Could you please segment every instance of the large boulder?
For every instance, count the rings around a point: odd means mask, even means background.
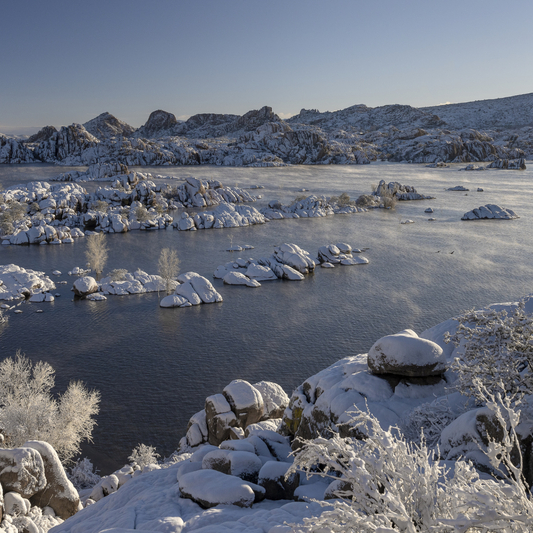
[[[221,394],[216,394],[206,398],[205,407],[206,420],[208,432],[208,440],[209,444],[217,446],[225,440],[230,438],[231,428],[238,426],[238,421],[225,396]]]
[[[266,498],[270,500],[280,500],[284,499],[293,500],[294,493],[299,484],[299,477],[297,473],[293,473],[286,478],[287,470],[292,466],[291,463],[272,461],[267,461],[259,471],[258,484],[266,490]]]
[[[464,214],[461,220],[497,219],[510,220],[519,218],[513,210],[504,208],[498,205],[494,204],[487,204],[487,205],[476,208]]]
[[[36,450],[42,457],[46,479],[46,486],[31,497],[30,502],[34,505],[43,508],[47,506],[51,507],[57,515],[64,520],[72,516],[78,511],[80,502],[78,492],[67,477],[63,467],[55,450],[50,444],[40,441],[27,441],[23,446]]]
[[[184,284],[188,282],[196,292],[201,300],[202,303],[208,303],[223,302],[222,297],[216,290],[209,280],[202,276],[194,272],[189,272],[179,275],[177,280]]]
[[[262,396],[260,392],[248,382],[243,380],[238,379],[233,381],[223,389],[223,393],[236,416],[240,427],[245,428],[249,425],[254,423],[260,421],[264,413],[264,404]]]
[[[89,276],[85,276],[80,278],[79,278],[74,282],[73,287],[75,294],[79,296],[85,296],[93,293],[98,290],[98,285],[96,281],[93,277]]]
[[[282,417],[286,407],[288,406],[290,399],[281,386],[273,382],[261,381],[253,385],[254,388],[259,391],[263,399],[264,405],[264,412],[263,419],[276,419]]]
[[[219,472],[215,470],[206,469],[196,471],[187,473],[180,477],[179,486],[181,496],[192,500],[199,504],[203,508],[207,509],[221,504],[234,505],[241,507],[251,507],[254,502],[263,500],[265,496],[265,489],[259,486],[236,477]]]
[[[383,337],[372,346],[368,354],[368,365],[371,371],[376,374],[392,374],[413,377],[436,376],[444,373],[446,369],[446,358],[441,347],[434,342],[421,338],[412,330],[406,329],[396,334]]]
[[[39,452],[32,448],[23,447],[12,449],[0,449],[0,484],[5,492],[16,492],[25,498],[29,498],[46,487],[47,482],[43,460]]]

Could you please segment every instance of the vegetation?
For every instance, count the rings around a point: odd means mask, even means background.
[[[97,234],[89,235],[86,240],[87,242],[87,247],[85,253],[87,262],[90,268],[95,271],[97,275],[101,274],[102,272],[108,257],[108,249],[105,243],[105,236],[102,232]]]
[[[128,274],[128,270],[126,269],[115,269],[107,273],[106,277],[110,277],[112,281],[121,281],[125,280],[126,274]]]
[[[172,282],[177,275],[179,270],[179,266],[180,262],[176,251],[169,248],[163,248],[161,252],[158,263],[158,272],[165,282],[165,286],[167,294],[170,293]]]
[[[133,466],[137,466],[141,469],[151,464],[157,464],[160,455],[155,452],[156,448],[148,445],[140,444],[132,451],[132,454],[128,458]]]
[[[12,201],[4,204],[4,208],[0,213],[0,232],[4,235],[12,234],[15,228],[14,224],[21,219],[26,215],[26,205],[16,201]]]
[[[150,215],[146,207],[141,205],[141,206],[136,207],[134,211],[135,218],[141,223],[145,222],[150,219]]]
[[[100,393],[94,391],[90,391],[79,381],[72,381],[63,395],[55,397],[50,393],[55,384],[54,369],[47,363],[41,361],[34,364],[18,351],[15,358],[6,358],[0,364],[0,426],[5,439],[3,444],[7,447],[19,447],[29,440],[41,440],[53,445],[63,463],[70,461],[80,450],[80,443],[85,440],[91,441],[92,430],[96,422],[93,417],[99,412]]]

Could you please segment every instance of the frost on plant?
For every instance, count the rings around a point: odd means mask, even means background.
[[[420,444],[407,442],[396,428],[383,430],[377,419],[368,413],[356,412],[352,423],[368,436],[363,440],[335,436],[330,439],[319,438],[309,442],[296,455],[294,464],[288,474],[302,469],[308,475],[318,475],[343,482],[337,494],[344,501],[336,501],[331,505],[323,504],[327,508],[320,516],[304,519],[304,526],[293,526],[296,532],[314,532],[409,533],[428,532],[439,533],[480,532],[525,533],[531,531],[533,526],[533,504],[521,474],[521,456],[515,466],[511,461],[511,454],[517,442],[516,429],[520,414],[514,410],[509,399],[484,391],[486,403],[496,417],[511,429],[501,442],[490,442],[487,454],[499,477],[492,479],[482,479],[470,462],[458,460],[450,470],[440,463],[422,438]]]
[[[78,459],[70,469],[68,476],[70,480],[76,488],[77,490],[81,490],[93,487],[100,482],[101,478],[98,474],[89,458],[85,457],[82,459]]]
[[[87,246],[85,253],[88,265],[98,274],[102,272],[108,257],[108,249],[105,243],[105,237],[103,233],[96,233],[98,234],[89,235],[86,240]]]
[[[6,358],[0,364],[0,426],[5,437],[4,447],[21,447],[27,440],[39,440],[46,441],[54,447],[63,462],[67,462],[80,451],[80,442],[86,440],[91,441],[92,430],[96,422],[94,417],[99,411],[100,394],[95,391],[89,391],[80,381],[72,381],[63,395],[55,397],[50,393],[55,383],[54,370],[49,364],[41,361],[35,365],[18,351],[15,358]]]
[[[176,251],[169,248],[163,248],[161,252],[158,263],[158,272],[165,282],[166,293],[170,293],[172,282],[178,273],[180,260],[179,260]]]
[[[127,458],[130,460],[131,464],[136,465],[141,469],[148,465],[153,464],[157,464],[160,455],[156,453],[156,447],[148,446],[144,444],[140,444],[135,448],[133,449],[132,454]]]
[[[458,318],[459,324],[456,333],[446,335],[446,342],[454,342],[460,357],[456,358],[451,367],[458,375],[456,385],[459,391],[480,400],[477,393],[480,389],[474,385],[474,378],[478,379],[491,393],[499,390],[500,383],[504,383],[508,394],[524,394],[533,392],[533,376],[531,370],[533,359],[533,316],[525,312],[524,303],[520,302],[512,313],[491,309],[479,311],[471,310]]]

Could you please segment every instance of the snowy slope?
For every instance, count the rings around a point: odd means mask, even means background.
[[[517,129],[527,126],[533,126],[533,93],[495,99],[420,108],[420,111],[436,114],[447,123],[450,128],[454,129],[471,128],[479,130],[488,129]]]

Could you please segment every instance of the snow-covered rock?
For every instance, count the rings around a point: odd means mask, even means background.
[[[257,280],[248,278],[247,276],[239,272],[231,271],[224,276],[223,280],[225,284],[234,285],[245,285],[249,287],[260,287],[261,285]]]
[[[75,281],[73,285],[73,289],[76,295],[81,296],[85,296],[95,292],[98,290],[98,284],[94,278],[90,276],[86,276],[79,278]]]
[[[488,204],[475,209],[474,209],[464,214],[461,220],[468,220],[491,219],[499,219],[510,220],[519,218],[513,210],[504,208],[498,205],[494,204]]]
[[[39,301],[49,301],[44,294],[56,288],[55,284],[52,281],[45,273],[23,268],[13,264],[7,265],[0,265],[0,300],[5,300],[9,301],[15,299],[30,298],[36,295],[37,299],[43,298]]]
[[[419,337],[414,331],[408,329],[393,335],[386,336],[378,340],[371,348],[368,353],[368,365],[371,371],[376,374],[391,374],[414,377],[436,376],[444,373],[446,369],[446,358],[441,347],[431,341]]]

